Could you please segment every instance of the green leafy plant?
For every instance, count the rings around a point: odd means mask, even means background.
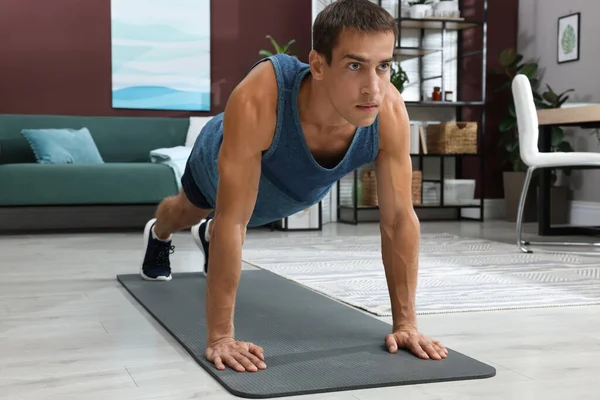
[[[403,92],[405,84],[409,82],[408,76],[398,63],[397,67],[391,66],[390,77],[390,81],[398,90],[401,94]]]
[[[294,55],[288,53],[290,47],[295,41],[294,39],[290,40],[286,45],[279,45],[275,39],[270,35],[266,35],[266,37],[271,43],[275,51],[275,53],[264,49],[259,51],[259,54],[265,57],[269,57],[275,54],[287,54],[295,58],[298,58]]]
[[[544,91],[540,91],[538,75],[539,69],[538,64],[534,62],[523,62],[523,55],[517,53],[515,49],[510,48],[502,51],[499,56],[500,68],[497,72],[505,76],[506,80],[496,91],[510,90],[512,81],[517,74],[522,74],[528,77],[532,88],[536,108],[541,109],[560,108],[569,98],[568,93],[575,90],[570,89],[558,94],[546,83]],[[506,114],[499,124],[499,129],[502,134],[500,145],[507,151],[507,160],[510,164],[513,171],[524,171],[525,167],[520,157],[520,152],[517,128],[517,122],[514,102],[511,94],[511,100]],[[551,151],[572,152],[571,144],[564,140],[564,131],[559,127],[553,127],[551,134]],[[567,176],[571,173],[568,168],[562,169]]]

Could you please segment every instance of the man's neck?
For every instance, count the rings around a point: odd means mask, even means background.
[[[331,104],[326,95],[324,88],[308,74],[302,83],[298,97],[298,111],[302,122],[324,132],[330,132],[345,128],[350,125],[337,111]]]

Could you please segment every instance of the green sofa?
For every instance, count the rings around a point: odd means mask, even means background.
[[[132,228],[141,230],[146,221],[153,215],[157,205],[163,198],[178,193],[178,184],[176,175],[170,166],[150,162],[150,150],[184,145],[189,125],[189,118],[76,116],[0,114],[0,232],[11,232],[114,229]],[[30,145],[20,132],[24,129],[70,128],[77,129],[85,127],[89,130],[103,159],[104,164],[38,164]]]

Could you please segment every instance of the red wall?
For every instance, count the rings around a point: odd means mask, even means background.
[[[485,134],[483,142],[485,187],[481,186],[479,160],[474,158],[466,158],[463,162],[462,169],[465,177],[477,180],[476,197],[480,198],[482,190],[485,198],[504,198],[503,189],[502,171],[507,169],[503,164],[506,154],[503,148],[498,145],[501,135],[497,127],[506,112],[509,101],[510,91],[505,91],[500,94],[494,91],[504,82],[504,78],[494,71],[500,66],[498,56],[500,51],[506,48],[517,46],[519,0],[506,0],[496,1],[488,0],[487,18],[486,71],[486,103],[484,107],[470,107],[463,110],[462,120],[471,121],[480,120],[481,111],[485,112]],[[464,59],[462,66],[462,89],[469,100],[479,100],[481,96],[481,57],[469,57]],[[482,46],[482,39],[481,30],[466,30],[463,36],[465,46],[464,51],[479,50]],[[465,18],[482,19],[482,0],[462,0]]]
[[[264,36],[271,33],[280,44],[296,38],[293,49],[302,61],[306,61],[310,48],[311,0],[213,0],[211,9],[212,95],[213,110],[209,113],[194,113],[170,111],[130,110],[114,110],[111,106],[110,0],[0,0],[0,113],[14,113],[131,116],[177,116],[215,114],[223,110],[229,93],[243,77],[252,64],[260,58],[258,50],[272,46]],[[504,154],[498,146],[499,133],[497,127],[506,107],[506,96],[500,97],[493,91],[500,81],[492,72],[498,64],[498,51],[517,44],[518,0],[488,1],[488,13],[487,72],[486,138],[483,144],[486,154],[484,174],[486,178],[485,198],[503,198],[501,164]],[[480,88],[478,81],[480,60],[475,58],[463,65],[464,91],[473,91],[477,95]],[[462,171],[479,180],[480,176],[477,160],[466,160]],[[478,118],[480,107],[465,111],[464,118]],[[477,8],[482,0],[463,0],[465,8]],[[476,48],[480,43],[480,38],[472,37],[468,42]],[[482,187],[477,184],[478,197]]]
[[[224,108],[228,95],[249,69],[260,58],[258,51],[264,48],[271,49],[271,44],[264,36],[270,33],[280,44],[296,38],[293,49],[302,61],[306,62],[311,42],[311,0],[213,0],[211,7],[211,69],[213,86],[212,111],[208,113],[111,109],[111,67],[110,0],[0,0],[0,113],[18,113],[123,116],[162,116],[211,115],[221,112]]]

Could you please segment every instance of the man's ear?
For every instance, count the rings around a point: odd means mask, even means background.
[[[324,56],[312,49],[309,54],[309,64],[311,72],[313,79],[319,80],[323,80],[324,69],[326,65],[326,61]]]

